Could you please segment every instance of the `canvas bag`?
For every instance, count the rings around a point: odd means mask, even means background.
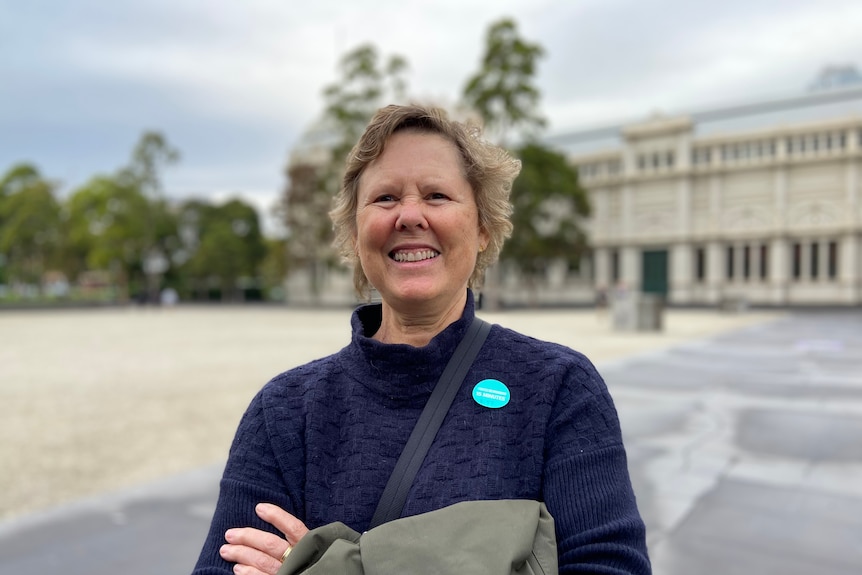
[[[554,522],[544,503],[530,500],[492,500],[461,502],[435,511],[390,521],[361,534],[339,522],[325,525],[309,532],[295,546],[278,571],[278,575],[456,575],[556,575],[558,566]]]

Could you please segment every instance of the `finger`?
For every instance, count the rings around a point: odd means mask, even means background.
[[[309,531],[303,522],[291,514],[279,507],[275,505],[267,503],[260,503],[255,508],[257,515],[263,520],[271,524],[281,531],[286,537],[289,544],[294,545]],[[284,549],[280,551],[283,553]]]
[[[278,570],[281,566],[281,559],[276,559],[266,553],[254,548],[243,545],[225,544],[220,549],[220,555],[225,561],[236,564],[234,573],[238,575],[256,575],[261,574],[272,575],[276,575]]]
[[[260,552],[274,559],[280,560],[286,549],[289,544],[283,538],[271,533],[253,528],[234,528],[228,530],[225,534],[225,538],[228,543],[235,546],[243,546]]]

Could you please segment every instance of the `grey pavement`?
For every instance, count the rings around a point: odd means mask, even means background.
[[[857,574],[862,572],[862,311],[797,312],[778,320],[645,355],[599,365],[620,411],[634,485],[647,526],[650,549],[656,574]],[[0,524],[0,574],[180,574],[190,572],[206,532],[215,502],[220,465],[130,490],[114,493]]]
[[[862,314],[858,310],[799,314],[602,368],[620,411],[636,493],[647,525],[651,557],[657,574],[677,575],[695,573],[736,574],[862,574]]]

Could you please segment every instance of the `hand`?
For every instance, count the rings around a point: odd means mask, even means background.
[[[225,535],[227,543],[220,548],[220,556],[228,562],[236,563],[234,570],[235,575],[275,575],[282,564],[282,558],[288,547],[296,544],[308,531],[305,525],[295,517],[277,506],[265,503],[256,505],[255,511],[260,518],[275,527],[284,534],[285,538],[281,538],[271,533],[252,528],[239,528],[229,529]]]

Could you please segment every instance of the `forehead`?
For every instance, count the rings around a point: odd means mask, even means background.
[[[441,176],[464,177],[465,172],[463,159],[459,150],[455,143],[439,133],[414,129],[408,129],[394,133],[388,138],[380,155],[367,166],[360,179],[360,187],[364,180],[385,177],[429,176],[434,175]]]

